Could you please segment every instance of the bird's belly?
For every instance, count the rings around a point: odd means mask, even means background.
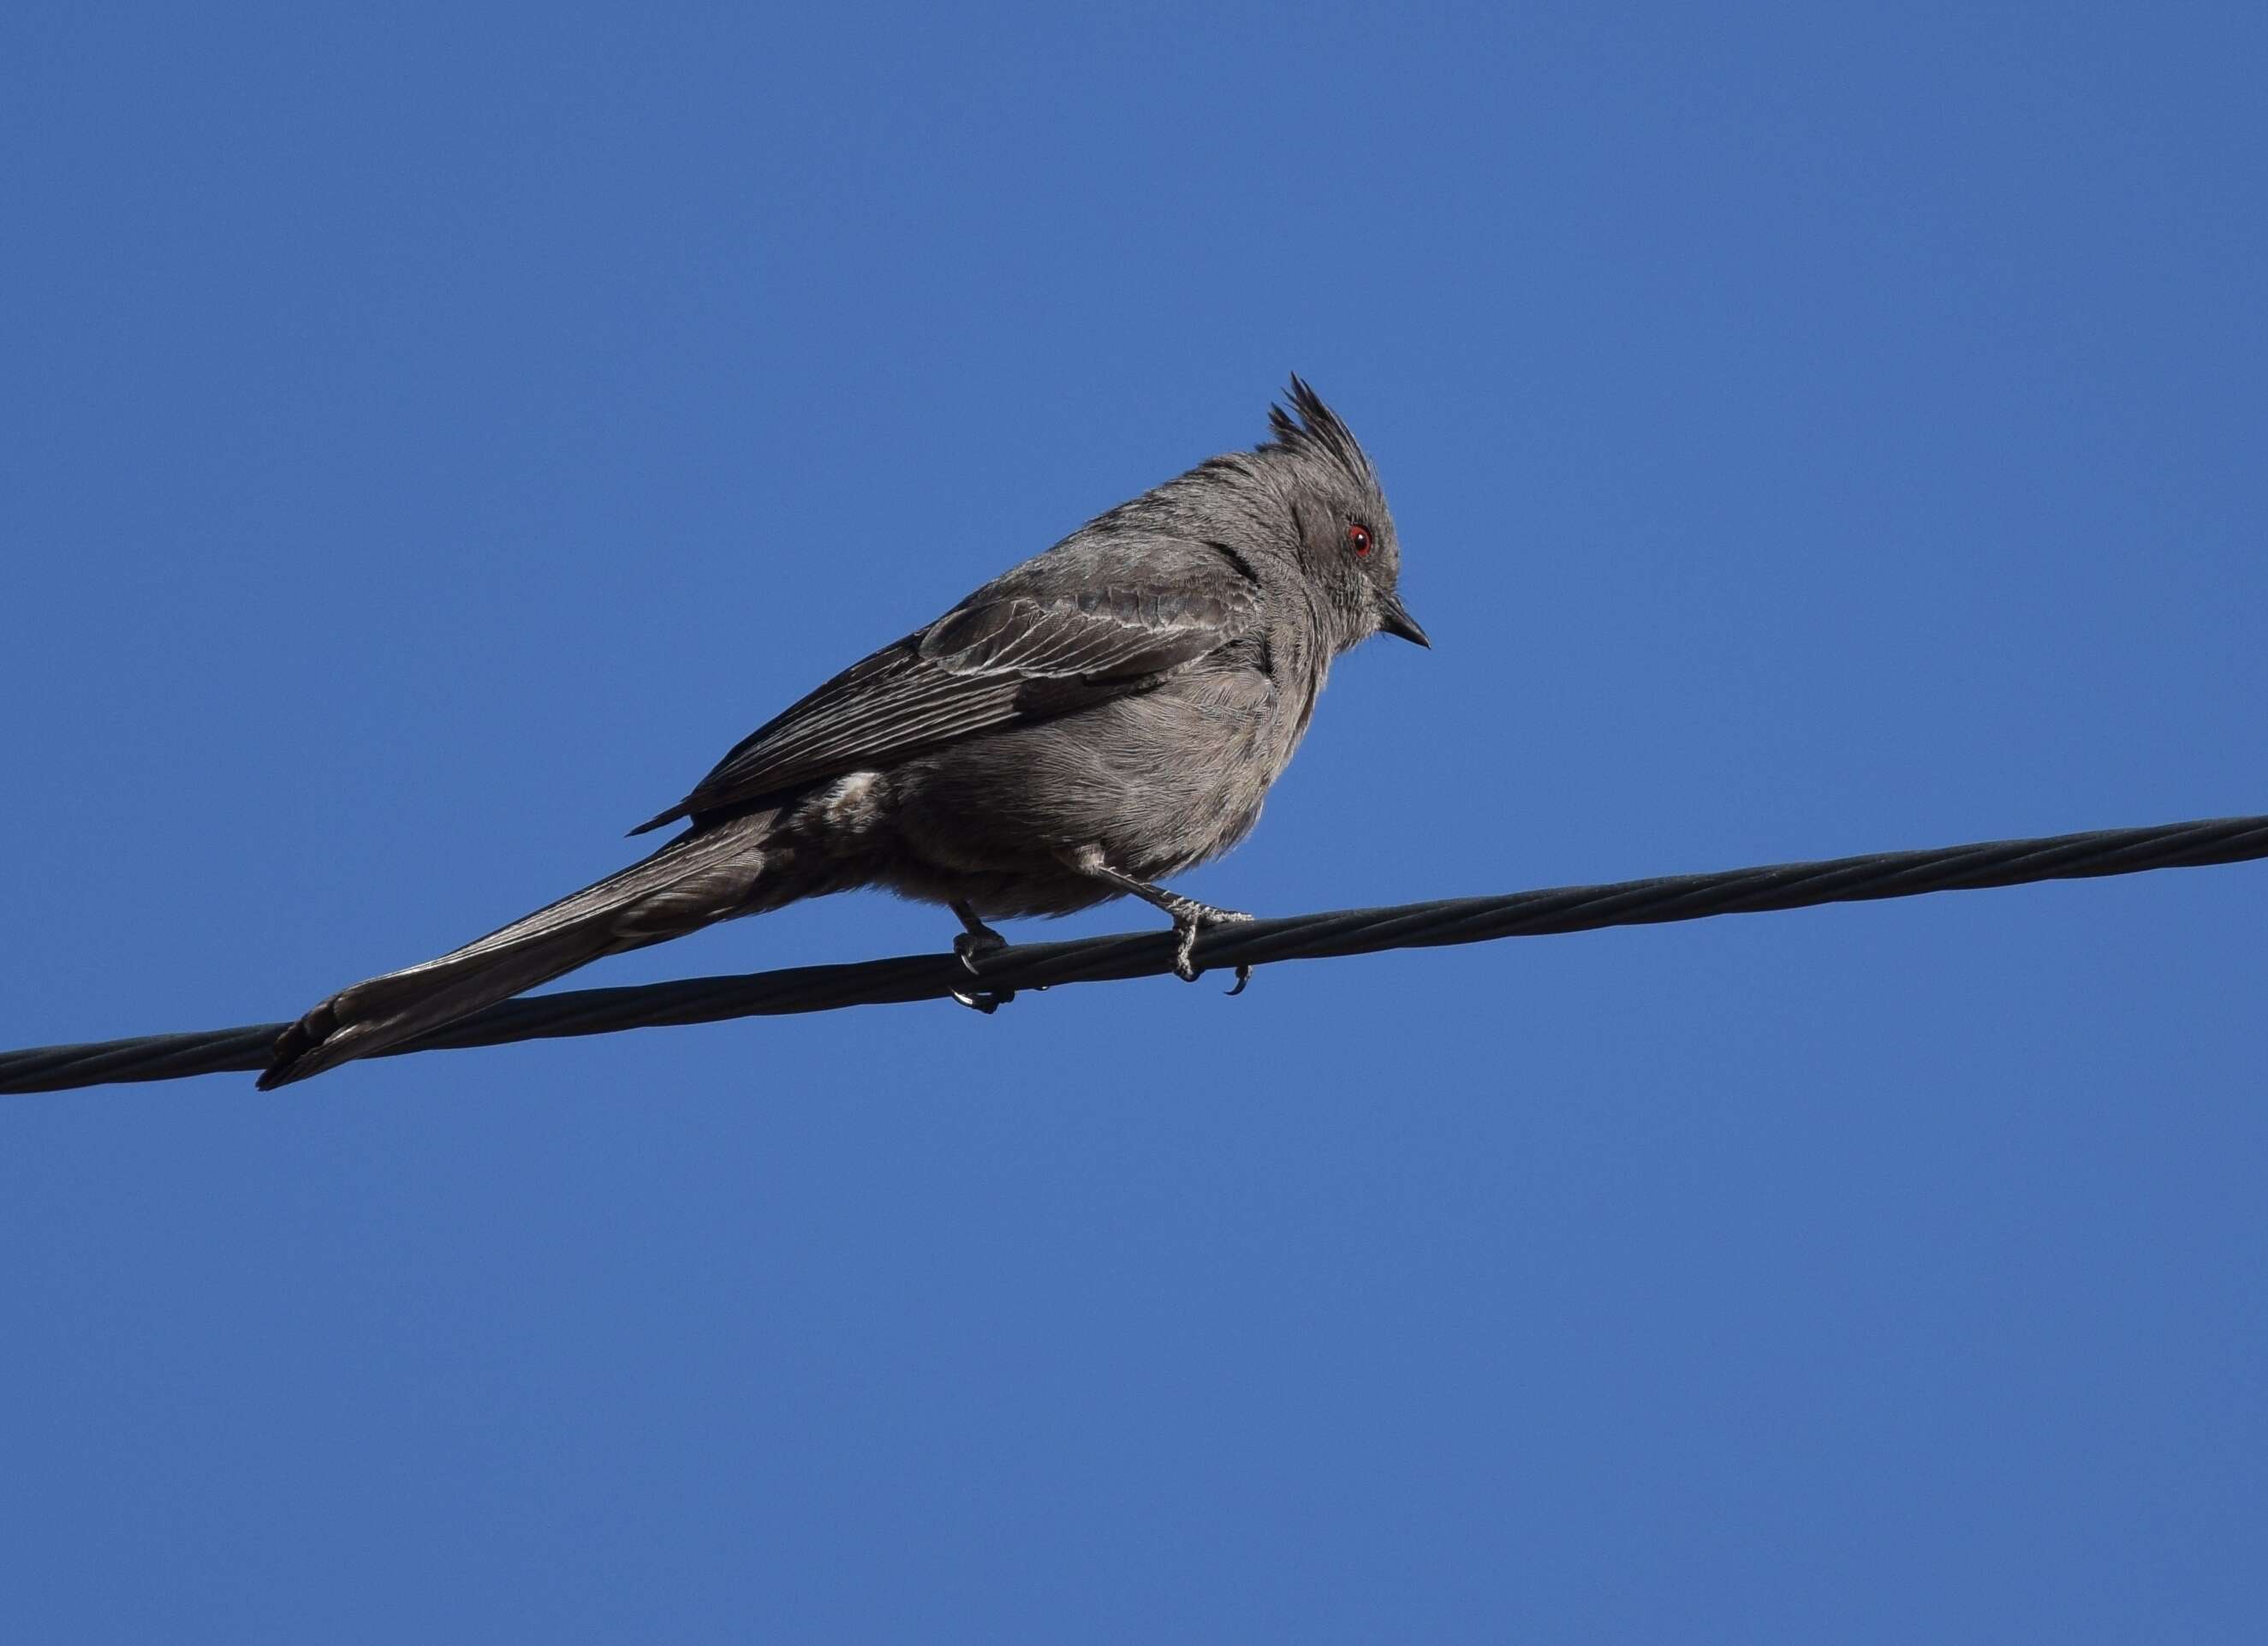
[[[1098,844],[1110,866],[1147,881],[1172,875],[1226,851],[1251,830],[1291,749],[1263,679],[1256,690],[1238,682],[1230,690],[1159,690],[1054,721],[969,740],[909,763],[894,776],[902,840],[926,869],[976,881],[1005,876],[1056,882],[1046,897],[1072,908],[1088,905],[1079,876],[1064,879],[1060,854]]]

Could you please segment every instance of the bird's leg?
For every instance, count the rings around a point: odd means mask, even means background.
[[[1007,940],[984,924],[967,902],[954,901],[950,906],[966,929],[954,939],[953,948],[964,968],[973,976],[981,976],[981,960],[1008,947]],[[999,991],[953,991],[953,998],[961,1004],[988,1015],[1016,998],[1014,989]]]
[[[1174,971],[1183,981],[1194,981],[1200,974],[1193,961],[1193,949],[1200,931],[1208,926],[1248,922],[1255,919],[1251,914],[1213,907],[1118,871],[1108,865],[1099,846],[1090,845],[1058,855],[1067,867],[1151,904],[1171,916],[1178,940]],[[1249,980],[1251,967],[1240,963],[1230,995],[1241,993]]]
[[[967,902],[955,900],[950,906],[966,929],[954,940],[954,950],[972,976],[980,973],[980,960],[1008,947],[1007,939],[983,923]]]

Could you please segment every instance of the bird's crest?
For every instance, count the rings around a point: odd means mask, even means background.
[[[1270,406],[1271,447],[1289,452],[1313,454],[1336,463],[1360,483],[1374,488],[1378,485],[1376,475],[1359,442],[1340,418],[1296,373],[1290,377],[1291,410],[1279,404]]]

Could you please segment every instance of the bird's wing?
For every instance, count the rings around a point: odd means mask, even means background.
[[[1175,544],[1174,554],[1150,553],[1096,587],[1074,587],[1074,579],[1031,575],[1038,561],[988,586],[927,628],[859,661],[742,740],[681,803],[640,826],[639,833],[681,817],[736,808],[805,785],[894,761],[974,734],[1051,718],[1112,697],[1147,689],[1162,674],[1229,644],[1257,624],[1263,606],[1257,586],[1232,559],[1201,544]]]

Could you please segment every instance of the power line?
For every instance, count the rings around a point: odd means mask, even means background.
[[[1830,904],[2268,859],[2268,816],[2254,816],[1896,853],[1277,919],[1209,929],[1196,946],[1198,963],[1216,969],[1800,908]],[[943,998],[970,985],[970,976],[951,955],[926,955],[631,986],[572,991],[504,1002],[378,1055],[495,1044],[531,1039]],[[0,1053],[0,1095],[261,1069],[283,1022]],[[1027,989],[1164,974],[1171,971],[1174,941],[1166,930],[1009,948],[985,962],[980,985],[988,990]]]

